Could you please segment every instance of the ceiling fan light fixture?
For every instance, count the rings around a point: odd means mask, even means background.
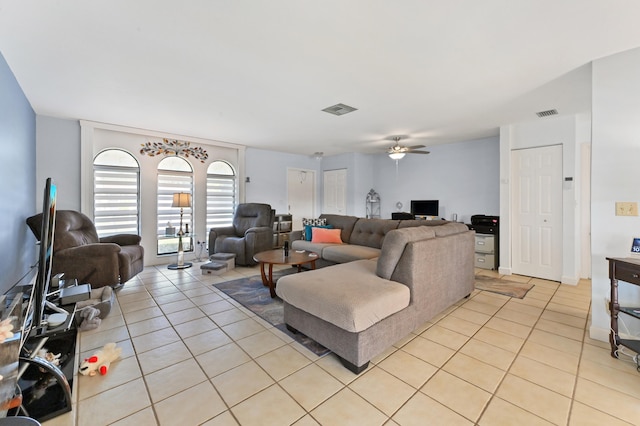
[[[391,152],[393,153],[389,153],[389,157],[394,160],[398,160],[402,159],[405,155],[405,153],[403,152]]]

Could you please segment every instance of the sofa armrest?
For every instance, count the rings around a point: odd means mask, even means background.
[[[246,237],[251,233],[258,234],[267,233],[271,235],[273,235],[273,231],[272,227],[253,227],[246,230],[244,237],[245,236]]]
[[[305,239],[303,234],[305,232],[302,230],[296,230],[290,232],[289,237],[290,241],[301,240]]]
[[[121,250],[119,245],[112,243],[96,243],[60,250],[54,253],[53,264],[53,273],[57,273],[64,272],[66,277],[71,278],[75,278],[81,283],[90,283],[93,288],[100,287],[106,285],[115,285],[119,283],[119,265],[118,256]]]
[[[245,249],[247,258],[252,258],[254,254],[263,251],[269,250],[273,248],[273,231],[272,227],[254,227],[248,229],[245,233],[244,237],[245,239]]]
[[[78,258],[94,258],[113,253],[117,253],[121,251],[120,245],[113,243],[94,243],[60,250],[54,253],[55,257],[60,259],[73,257]]]
[[[235,228],[232,226],[227,226],[225,227],[215,227],[210,229],[208,239],[209,255],[215,254],[215,242],[219,235],[235,235]]]
[[[141,240],[141,236],[134,234],[119,234],[100,238],[100,243],[114,243],[120,246],[135,245],[139,245]]]
[[[219,227],[211,228],[209,234],[209,238],[217,238],[218,235],[236,235],[235,228],[232,226],[228,226],[224,227]]]

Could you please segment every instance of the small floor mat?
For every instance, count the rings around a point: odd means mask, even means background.
[[[476,289],[487,291],[521,299],[525,297],[526,295],[534,286],[533,284],[521,283],[504,279],[482,276],[475,276],[475,285]]]

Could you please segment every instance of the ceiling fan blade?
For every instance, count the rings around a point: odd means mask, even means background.
[[[416,151],[421,148],[425,148],[425,145],[420,145],[404,146],[399,144],[400,137],[395,137],[396,144],[386,149],[387,154],[400,153],[410,153],[429,154],[429,151]]]

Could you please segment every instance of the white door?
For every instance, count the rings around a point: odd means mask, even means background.
[[[512,151],[512,210],[513,214],[512,229],[512,269],[514,273],[557,281],[561,281],[562,267],[562,145]]]
[[[323,176],[323,186],[324,190],[323,207],[322,212],[329,214],[346,214],[346,191],[347,169],[338,169],[336,170],[332,170],[324,171]]]
[[[302,219],[315,217],[314,213],[315,207],[316,190],[315,179],[315,171],[311,170],[295,169],[287,169],[287,184],[288,206],[288,213],[292,215],[293,223],[292,225],[294,230],[298,230],[302,229]]]

